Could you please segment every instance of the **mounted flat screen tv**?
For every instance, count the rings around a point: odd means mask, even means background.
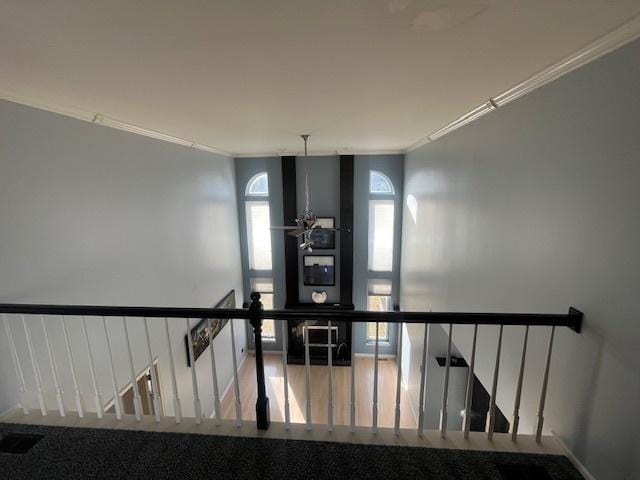
[[[228,323],[229,319],[201,319],[195,326],[191,328],[190,334],[193,342],[194,358],[196,361],[202,353],[208,348],[210,341],[216,337],[224,327]],[[232,290],[222,298],[213,308],[231,309],[236,308],[235,299],[235,290]],[[188,338],[186,334],[184,338],[187,358],[187,366],[191,367],[192,363],[190,358],[189,349]]]
[[[303,275],[304,285],[311,286],[335,286],[335,256],[307,255],[303,257]]]

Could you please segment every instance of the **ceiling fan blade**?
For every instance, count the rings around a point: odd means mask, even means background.
[[[292,236],[297,237],[304,234],[307,231],[303,228],[299,228],[299,227],[289,232],[287,232],[287,234]]]
[[[271,225],[270,230],[295,230],[301,228],[297,226],[272,226]]]
[[[341,232],[339,231],[344,231],[348,233],[351,233],[351,230],[347,228],[330,228],[320,227],[316,227],[311,230],[319,230],[334,231]]]

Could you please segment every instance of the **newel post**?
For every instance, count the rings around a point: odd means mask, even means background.
[[[262,316],[263,306],[260,300],[261,295],[257,292],[251,292],[251,298],[252,302],[249,309],[251,315],[250,322],[254,331],[254,337],[256,361],[257,391],[256,414],[257,428],[261,430],[268,430],[270,422],[269,400],[266,394],[261,330],[262,332]]]

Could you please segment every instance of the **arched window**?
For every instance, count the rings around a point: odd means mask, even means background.
[[[250,178],[246,185],[245,196],[246,235],[247,241],[250,284],[251,291],[259,292],[265,309],[273,309],[273,302],[274,294],[272,272],[272,250],[270,224],[271,226],[268,172],[259,172]],[[264,320],[262,328],[263,342],[275,341],[275,325],[273,320]]]
[[[386,195],[394,195],[394,188],[392,183],[390,179],[385,175],[379,171],[371,170],[369,180],[369,191],[371,194]]]
[[[268,179],[268,174],[265,172],[260,172],[252,177],[249,181],[247,185],[245,195],[248,196],[269,196]]]
[[[370,170],[369,175],[368,263],[369,278],[368,283],[368,298],[367,309],[371,311],[388,311],[392,310],[393,272],[395,213],[396,202],[394,186],[388,176],[377,170]],[[374,343],[377,336],[378,342],[389,342],[389,325],[385,322],[368,322],[367,327],[367,342]]]

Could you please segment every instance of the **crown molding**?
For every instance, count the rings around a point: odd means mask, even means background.
[[[74,107],[64,106],[45,102],[35,98],[22,96],[5,90],[0,90],[0,99],[27,106],[33,108],[47,111],[69,117],[93,123],[96,113]]]
[[[232,156],[235,158],[256,158],[273,157],[277,157],[289,155],[296,155],[293,153],[286,153],[288,152],[278,153],[270,152],[268,153],[237,153]]]
[[[15,103],[77,119],[98,125],[112,128],[188,147],[227,157],[233,157],[232,153],[211,146],[198,143],[194,141],[177,137],[109,117],[100,113],[92,112],[73,107],[64,107],[30,98],[23,97],[6,91],[0,91],[0,99],[6,100]]]
[[[405,150],[361,150],[341,149],[339,150],[313,151],[308,153],[307,157],[322,156],[347,155],[403,155]],[[233,158],[257,158],[270,157],[293,156],[304,156],[303,152],[282,150],[278,152],[258,153],[235,154]]]
[[[568,56],[538,72],[507,90],[490,98],[483,104],[462,115],[450,123],[423,137],[408,147],[404,153],[411,152],[481,117],[490,112],[511,102],[604,55],[640,37],[640,13],[619,26]]]
[[[400,149],[401,150],[358,150],[346,149],[342,149],[335,152],[339,155],[354,155],[358,156],[371,155],[400,155],[404,154],[404,150]]]

